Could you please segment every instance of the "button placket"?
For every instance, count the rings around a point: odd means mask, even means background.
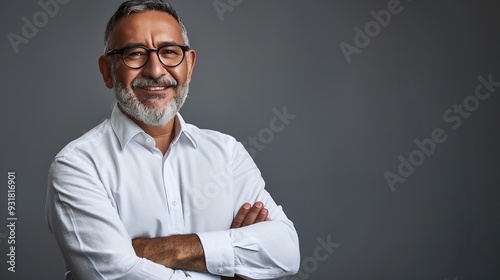
[[[179,181],[175,178],[178,178],[169,162],[170,157],[164,160],[164,171],[163,175],[165,192],[166,192],[166,200],[169,206],[169,215],[170,225],[173,231],[177,233],[184,233],[184,219],[181,200],[180,199],[180,188]]]

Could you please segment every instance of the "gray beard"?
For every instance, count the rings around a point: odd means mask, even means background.
[[[135,94],[126,90],[125,86],[116,79],[116,75],[113,74],[114,92],[115,90],[116,99],[121,109],[131,117],[147,125],[154,126],[164,126],[175,116],[185,102],[189,91],[189,82],[182,85],[177,85],[177,81],[173,78],[167,79],[134,79],[131,85],[132,89],[139,86],[144,86],[150,84],[166,84],[174,86],[174,98],[163,108],[159,108],[155,109],[149,108],[139,101]],[[155,97],[151,97],[153,100]]]

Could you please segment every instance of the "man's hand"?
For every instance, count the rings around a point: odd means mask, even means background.
[[[238,228],[254,224],[265,221],[271,221],[268,217],[268,210],[264,206],[262,202],[256,202],[252,207],[250,203],[245,203],[240,209],[233,220],[231,228]],[[232,279],[237,280],[245,280],[237,275],[231,278],[227,277],[221,276],[221,280],[228,280]]]
[[[262,202],[256,202],[252,207],[249,203],[245,203],[240,209],[233,220],[231,228],[238,228],[254,224],[265,221],[271,221],[268,217],[268,210],[264,206]]]

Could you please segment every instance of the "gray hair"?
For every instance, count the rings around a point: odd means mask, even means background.
[[[182,36],[184,40],[186,45],[189,46],[189,42],[187,34],[187,30],[182,20],[174,8],[168,3],[161,0],[130,0],[122,3],[114,14],[110,19],[106,27],[104,42],[106,52],[109,47],[112,35],[120,18],[124,16],[128,16],[133,13],[141,13],[149,11],[162,11],[167,13],[171,15],[179,24],[181,28],[182,32]]]

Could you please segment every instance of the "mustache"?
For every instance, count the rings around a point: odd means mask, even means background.
[[[149,86],[159,86],[172,87],[176,87],[178,84],[177,80],[173,78],[144,78],[138,78],[133,80],[131,84],[131,88],[134,89]]]

